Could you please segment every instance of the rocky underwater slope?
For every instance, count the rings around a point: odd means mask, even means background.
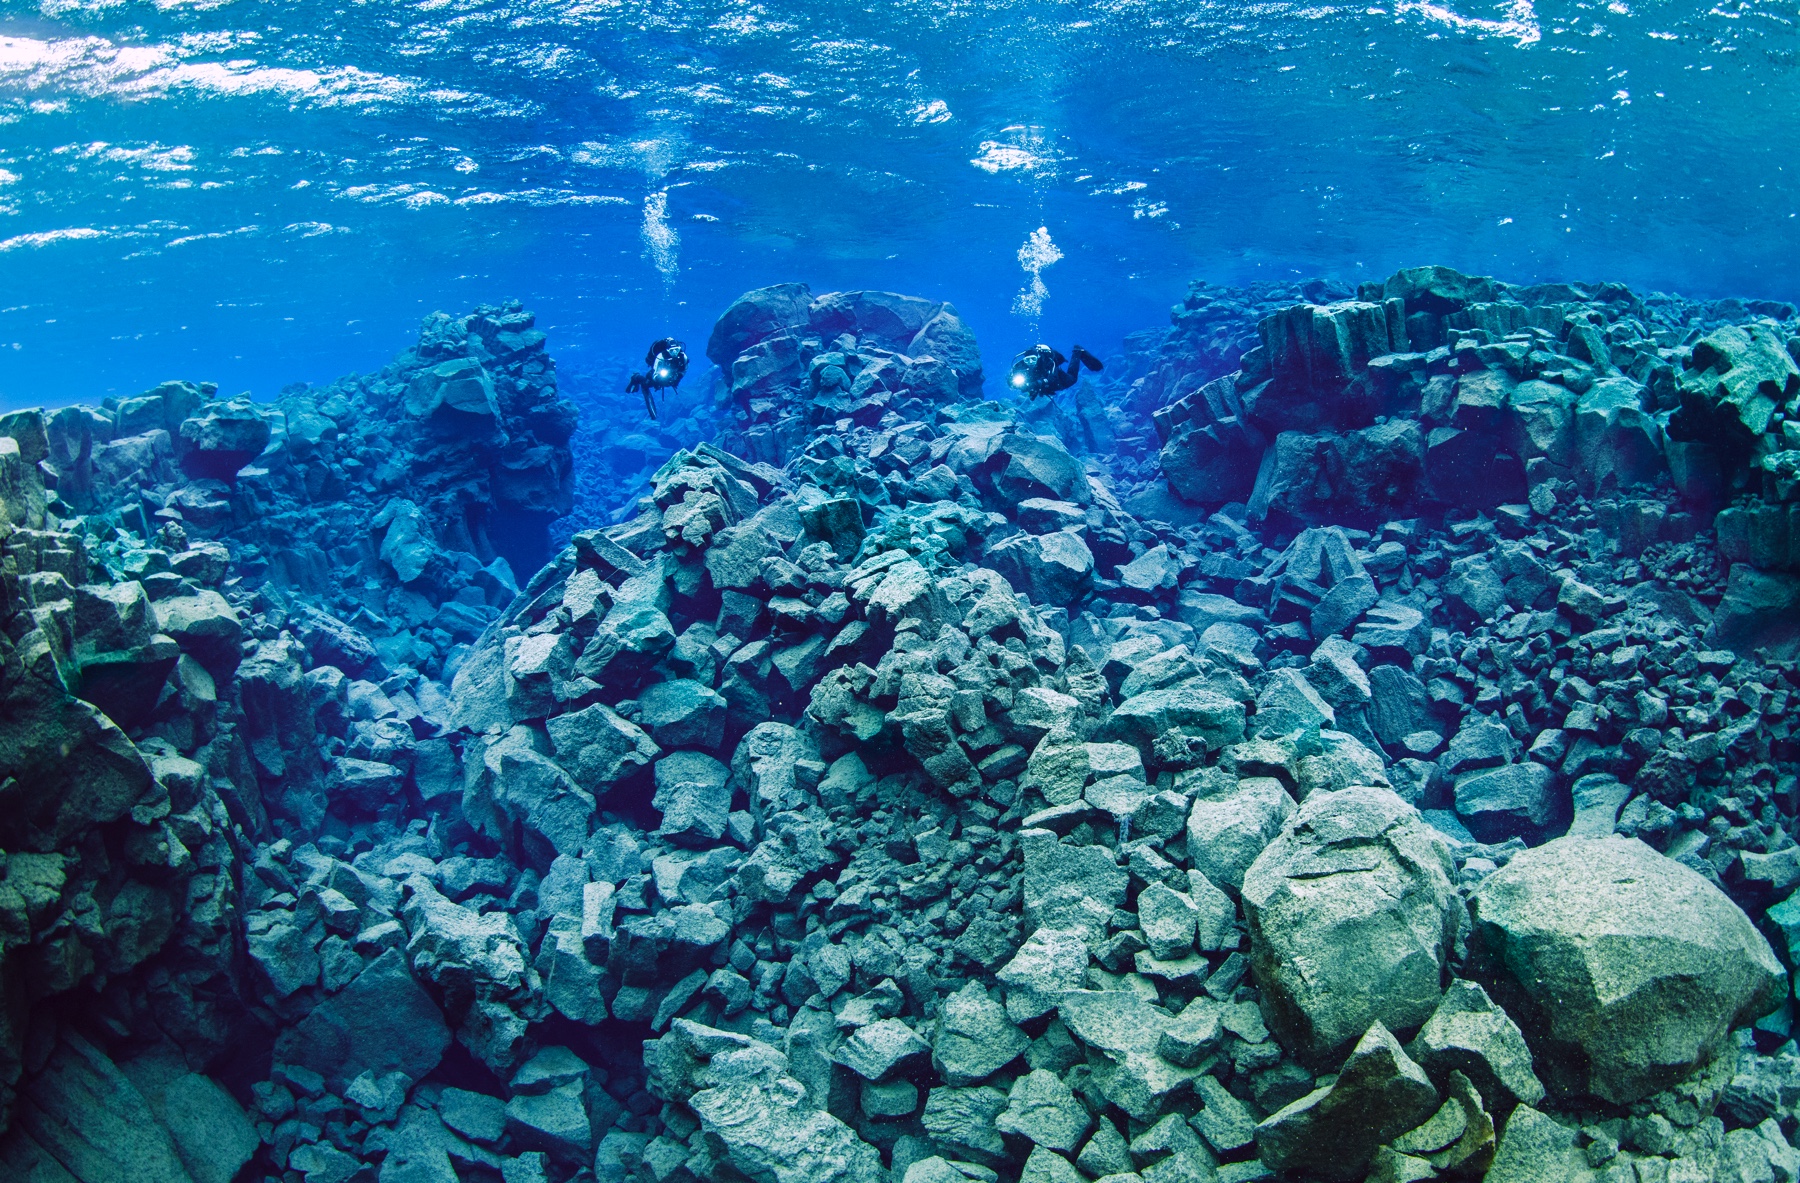
[[[550,550],[556,520],[606,521],[570,450],[643,452],[649,431],[578,427],[530,315],[514,306],[428,320],[417,346],[384,369],[260,405],[181,382],[115,404],[0,417],[4,651],[0,688],[0,1178],[46,1183],[522,1183],[1392,1180],[1794,1181],[1800,1085],[1790,973],[1800,935],[1800,747],[1790,703],[1800,696],[1800,326],[1791,307],[1642,299],[1616,286],[1523,288],[1426,267],[1358,288],[1193,289],[1165,332],[1138,334],[1102,378],[1048,407],[983,402],[976,344],[952,307],[891,294],[762,288],[727,309],[710,338],[718,439],[666,457],[634,516]]]

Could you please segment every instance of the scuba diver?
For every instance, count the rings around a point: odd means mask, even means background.
[[[1068,359],[1047,345],[1040,344],[1020,353],[1014,360],[1011,367],[1010,384],[1013,388],[1033,398],[1050,397],[1078,383],[1082,367],[1097,372],[1103,369],[1102,361],[1079,345],[1072,346],[1072,358]]]
[[[652,343],[646,355],[647,373],[632,374],[627,387],[628,392],[642,390],[648,416],[654,422],[657,417],[653,391],[678,388],[688,364],[688,359],[682,342],[673,338],[664,338]]]

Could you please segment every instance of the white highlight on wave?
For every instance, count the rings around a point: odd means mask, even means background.
[[[196,152],[188,145],[167,146],[154,142],[139,147],[129,148],[101,141],[84,144],[63,145],[52,149],[52,155],[73,155],[83,159],[99,160],[108,163],[134,165],[148,171],[163,172],[193,171]]]
[[[910,110],[915,125],[933,124],[947,122],[954,116],[944,99],[937,99],[916,105]]]
[[[632,204],[626,198],[607,194],[585,194],[567,190],[554,190],[541,188],[505,192],[485,191],[472,192],[454,199],[457,206],[474,206],[512,203],[540,207],[563,205],[577,206],[622,205]]]
[[[673,286],[678,270],[679,233],[669,224],[667,213],[667,188],[647,195],[645,199],[641,235],[646,254],[662,277],[666,289]]]
[[[22,248],[40,248],[56,242],[105,238],[110,236],[107,232],[89,227],[77,227],[57,230],[17,235],[0,241],[0,253],[8,252]]]
[[[263,66],[246,59],[218,62],[183,61],[183,48],[171,45],[120,46],[99,37],[40,39],[0,36],[0,81],[34,89],[68,90],[85,97],[155,98],[173,91],[194,90],[226,95],[275,94],[332,105],[355,105],[410,98],[418,92],[415,82],[345,66],[319,70]],[[432,92],[428,98],[452,100],[468,97],[455,92]]]
[[[1063,253],[1054,243],[1046,226],[1041,226],[1029,235],[1017,254],[1022,270],[1030,276],[1029,282],[1022,288],[1013,305],[1013,313],[1035,319],[1040,315],[1049,291],[1041,276],[1044,270],[1063,258]]]
[[[257,225],[246,225],[231,230],[196,233],[174,238],[163,244],[165,249],[176,247],[199,241],[217,240],[261,233],[262,228]]]
[[[282,233],[302,239],[334,234],[347,234],[352,233],[349,227],[336,225],[327,222],[313,221],[302,221],[288,224],[282,228]]]
[[[1055,155],[1046,148],[1042,128],[1016,125],[1004,129],[998,134],[999,138],[981,141],[978,155],[969,162],[983,171],[993,174],[1018,171],[1045,172],[1055,164]]]
[[[1399,0],[1395,7],[1396,15],[1415,12],[1426,18],[1459,30],[1480,34],[1513,38],[1518,46],[1533,44],[1541,39],[1541,29],[1532,0],[1510,0],[1504,5],[1503,16],[1498,19],[1467,17],[1433,0]]]

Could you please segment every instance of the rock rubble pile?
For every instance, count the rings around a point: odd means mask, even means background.
[[[1795,653],[1783,454],[1800,379],[1792,309],[1738,309],[1740,324],[1614,287],[1520,289],[1435,268],[1350,290],[1192,292],[1160,345],[1140,335],[1111,383],[1049,409],[983,401],[975,343],[950,306],[889,294],[760,289],[727,309],[710,339],[725,429],[656,466],[634,514],[547,548],[551,520],[574,505],[573,418],[529,316],[515,306],[428,320],[419,345],[385,370],[261,406],[181,383],[123,403],[0,419],[5,642],[0,809],[5,1173],[37,1183],[764,1181],[799,1183],[1796,1179],[1800,1084],[1790,974],[1800,929]]]

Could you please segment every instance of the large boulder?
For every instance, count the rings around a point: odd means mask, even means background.
[[[1566,788],[1558,793],[1554,769],[1530,760],[1475,771],[1458,776],[1455,783],[1455,810],[1477,840],[1496,843],[1515,835],[1532,841],[1567,829],[1570,799]]]
[[[1015,587],[1023,590],[1035,604],[1047,607],[1067,607],[1085,593],[1093,577],[1095,564],[1092,552],[1079,534],[1065,530],[1041,535],[1017,534],[994,545],[987,553],[987,561]]]
[[[1653,482],[1667,471],[1664,434],[1655,417],[1642,411],[1640,385],[1628,378],[1621,376],[1601,380],[1579,397],[1575,411],[1572,444],[1578,485],[1590,496],[1615,494],[1626,487]]]
[[[873,1183],[887,1178],[879,1153],[829,1112],[821,1111],[800,1080],[791,1075],[788,1057],[775,1048],[735,1032],[710,1028],[685,1019],[675,1019],[668,1034],[643,1045],[650,1090],[670,1102],[685,1101],[709,1136],[708,1141],[727,1160],[723,1172],[758,1183]]]
[[[1246,422],[1235,376],[1227,375],[1206,384],[1152,414],[1153,422],[1163,443],[1160,459],[1171,490],[1189,501],[1211,503],[1243,500],[1249,496],[1266,443],[1264,435]]]
[[[178,1052],[158,1050],[138,1057],[119,1066],[169,1132],[177,1152],[196,1183],[230,1183],[260,1146],[256,1129],[241,1106],[220,1084],[208,1077],[188,1070],[187,1062]]]
[[[43,1180],[78,1180],[89,1183],[198,1183],[181,1156],[181,1150],[140,1090],[104,1053],[72,1033],[66,1033],[40,1072],[26,1083],[18,1110],[14,1146],[28,1136],[62,1167],[41,1170],[31,1177]],[[0,1173],[10,1178],[9,1163],[18,1151],[0,1152]]]
[[[1517,1026],[1477,983],[1458,979],[1452,981],[1437,1009],[1408,1048],[1409,1055],[1437,1079],[1446,1081],[1452,1072],[1462,1072],[1489,1102],[1496,1105],[1512,1100],[1534,1105],[1543,1099],[1544,1090],[1533,1069],[1530,1051]]]
[[[942,306],[924,298],[891,292],[861,290],[825,293],[812,301],[808,310],[808,327],[826,341],[849,332],[863,342],[882,348],[896,350],[905,350]]]
[[[656,788],[651,807],[662,813],[662,824],[657,832],[684,844],[702,846],[717,842],[724,834],[727,824],[731,795],[728,769],[713,757],[697,751],[675,751],[656,762],[654,775]]]
[[[1086,505],[1093,500],[1083,466],[1058,441],[1042,436],[1010,432],[1000,436],[978,477],[978,482],[990,486],[1006,505],[1014,505],[1031,498],[1046,498]]]
[[[1001,1004],[991,999],[981,982],[971,982],[943,1001],[933,1042],[933,1067],[953,1086],[980,1084],[1023,1052],[1031,1041],[1009,1018]]]
[[[1427,439],[1419,425],[1412,420],[1399,419],[1342,433],[1282,432],[1262,456],[1247,503],[1251,516],[1259,521],[1272,517],[1290,521],[1378,521],[1416,506],[1425,494],[1424,463]]]
[[[1124,905],[1129,882],[1128,871],[1117,865],[1109,852],[1102,846],[1080,846],[1063,843],[1050,830],[1021,830],[1019,840],[1024,862],[1023,899],[1027,926],[1033,930],[1044,928],[1084,933],[1093,941],[1103,936],[1114,910]]]
[[[269,422],[246,396],[228,401],[208,404],[205,409],[180,423],[178,448],[183,469],[195,479],[233,480],[238,472],[259,455],[269,443],[272,431]]]
[[[1250,868],[1243,881],[1242,897],[1252,943],[1252,966],[1262,991],[1262,1008],[1270,1029],[1299,1058],[1314,1063],[1328,1063],[1377,1022],[1392,1030],[1416,1029],[1432,1016],[1441,996],[1443,975],[1463,922],[1464,910],[1453,883],[1454,865],[1444,840],[1411,807],[1388,789],[1355,787],[1311,796]]]
[[[410,415],[420,418],[436,418],[443,423],[464,423],[468,426],[491,424],[501,417],[494,382],[476,358],[460,358],[445,361],[421,371],[412,378],[404,397],[404,407]]]
[[[1719,605],[1704,641],[1710,646],[1741,651],[1761,648],[1769,658],[1788,661],[1800,656],[1800,575],[1783,572],[1764,571],[1745,563],[1736,563],[1731,566],[1724,598]]]
[[[116,821],[148,794],[153,784],[151,771],[138,749],[112,720],[89,703],[60,694],[49,682],[22,678],[18,692],[0,705],[0,766],[13,773],[0,783],[0,841],[8,849],[51,851],[68,843],[91,826]],[[48,648],[42,641],[20,647],[22,657],[31,658],[30,648]]]
[[[806,323],[812,299],[809,287],[801,283],[787,283],[753,290],[739,297],[719,318],[712,329],[706,348],[707,358],[722,369],[728,369],[745,348],[767,337]]]
[[[1240,741],[1244,735],[1245,705],[1208,688],[1205,679],[1196,678],[1131,696],[1121,703],[1096,735],[1097,740],[1117,740],[1148,751],[1159,738],[1172,731],[1200,740],[1210,752]]]
[[[134,580],[116,584],[84,585],[75,589],[76,638],[73,653],[80,674],[71,687],[83,698],[101,708],[115,722],[129,729],[146,720],[156,705],[163,684],[181,655],[178,645],[168,637],[152,635],[151,626],[154,616],[142,585]]]
[[[1160,460],[1170,489],[1188,501],[1211,504],[1248,499],[1254,489],[1264,445],[1261,433],[1234,417],[1227,423],[1201,423],[1190,421],[1176,427],[1161,449]]]
[[[707,1077],[714,1086],[695,1093],[688,1102],[707,1134],[715,1138],[738,1175],[757,1183],[873,1183],[886,1177],[878,1152],[832,1115],[807,1105],[804,1086],[764,1059],[755,1049],[727,1051],[712,1058]]]
[[[690,748],[717,750],[723,741],[727,709],[726,699],[709,686],[690,679],[674,678],[648,686],[639,697],[639,723],[657,744],[665,749]]]
[[[1466,276],[1441,264],[1400,269],[1381,285],[1383,299],[1402,299],[1409,314],[1421,312],[1439,316],[1459,311],[1472,303],[1493,301],[1503,286],[1488,277]]]
[[[495,837],[511,834],[511,823],[522,824],[535,845],[539,839],[558,854],[578,854],[586,838],[595,805],[595,793],[604,793],[611,781],[598,777],[586,782],[582,777],[603,745],[597,742],[578,747],[576,756],[570,756],[571,745],[558,739],[558,761],[539,752],[536,732],[519,725],[482,749],[464,782],[464,815],[486,822],[485,828]],[[614,762],[624,762],[617,750],[607,752]],[[597,785],[593,793],[583,787],[584,782]],[[653,747],[642,763],[659,753]],[[586,711],[554,721],[577,718]],[[633,748],[625,754],[640,755]],[[605,711],[598,705],[588,710]]]
[[[1705,442],[1726,451],[1747,451],[1752,438],[1768,430],[1770,419],[1785,401],[1800,389],[1800,368],[1786,348],[1784,334],[1773,325],[1723,326],[1694,345],[1690,367],[1679,380],[1681,406],[1671,418],[1670,432],[1675,439]]]
[[[1519,1105],[1511,1114],[1498,1145],[1494,1160],[1485,1178],[1490,1183],[1594,1183],[1599,1177],[1591,1169],[1586,1155],[1576,1143],[1578,1132],[1572,1125],[1565,1125],[1527,1105]],[[1692,1166],[1692,1158],[1684,1161]]]
[[[240,645],[243,629],[237,611],[218,593],[204,588],[190,594],[168,597],[155,602],[154,611],[157,631],[173,638],[185,653],[191,656],[217,678],[226,680],[236,668],[242,656]]]
[[[979,349],[973,334],[951,304],[944,304],[918,331],[904,352],[912,358],[934,358],[950,367],[956,378],[958,390],[966,398],[979,398],[983,379]]]
[[[1552,1092],[1565,1096],[1591,1095],[1618,1104],[1630,1103],[1675,1084],[1721,1049],[1731,1028],[1760,1016],[1782,1000],[1787,974],[1766,940],[1738,907],[1706,879],[1635,839],[1566,837],[1517,855],[1483,883],[1470,900],[1475,925],[1470,956],[1502,1005],[1518,1021],[1534,1051],[1539,1072]]]
[[[383,531],[380,552],[381,559],[387,563],[401,582],[409,583],[421,576],[439,551],[430,525],[423,511],[410,500],[397,498],[390,501],[371,522],[372,530]]]
[[[1344,301],[1327,305],[1299,304],[1280,310],[1257,324],[1272,380],[1244,394],[1245,410],[1251,421],[1272,433],[1365,427],[1374,409],[1363,392],[1348,393],[1346,388],[1371,359],[1406,347],[1400,306],[1396,304]]]
[[[1158,1052],[1175,1020],[1132,990],[1090,990],[1069,991],[1059,1005],[1059,1016],[1070,1032],[1087,1049],[1092,1082],[1104,1099],[1142,1123],[1154,1120],[1172,1094],[1190,1090],[1201,1068],[1179,1066]]]
[[[619,716],[603,704],[597,703],[578,711],[558,716],[548,721],[547,731],[557,759],[583,788],[598,795],[650,765],[661,753],[661,748],[640,728]]]

